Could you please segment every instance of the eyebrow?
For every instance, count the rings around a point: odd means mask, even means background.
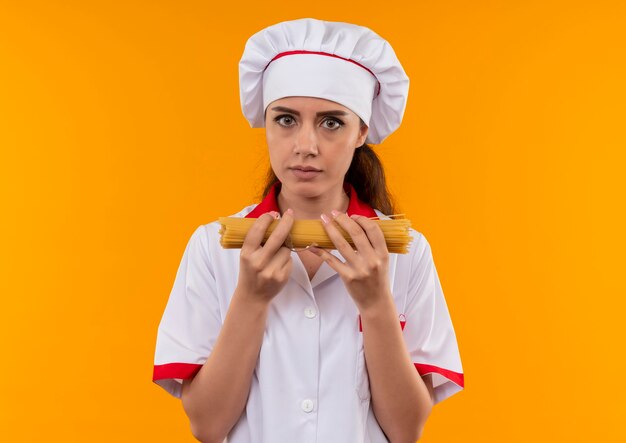
[[[345,116],[350,115],[346,112],[341,110],[331,110],[327,111],[324,111],[316,113],[316,117],[328,115],[339,116]],[[281,106],[277,106],[270,109],[273,111],[280,112],[286,112],[291,113],[300,117],[300,113],[298,111],[285,107]]]

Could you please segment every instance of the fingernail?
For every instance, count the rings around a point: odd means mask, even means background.
[[[293,215],[293,210],[290,208],[289,207],[286,211],[286,213],[290,214],[288,215]]]
[[[281,216],[280,215],[278,212],[274,211],[270,211],[270,214],[276,219],[277,219]]]
[[[325,214],[321,214],[320,216],[324,223],[327,224],[328,224],[330,220]]]
[[[337,211],[333,209],[331,212],[331,213],[335,219],[340,213],[338,212],[340,211]]]

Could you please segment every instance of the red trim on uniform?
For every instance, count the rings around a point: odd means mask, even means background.
[[[359,199],[356,191],[350,182],[344,181],[343,186],[344,190],[350,199],[347,211],[347,216],[356,215],[362,215],[368,217],[377,217],[377,215],[373,208]],[[280,212],[277,201],[277,197],[280,192],[282,184],[278,179],[272,186],[266,196],[245,218],[257,218],[266,213],[272,211]]]
[[[443,376],[452,381],[459,386],[464,387],[464,373],[459,373],[449,370],[435,366],[426,364],[414,363],[414,365],[420,375],[423,376],[430,373],[437,373]]]
[[[169,364],[158,365],[154,365],[153,374],[153,381],[170,378],[189,379],[195,376],[202,366],[201,364],[179,363],[167,363]]]
[[[406,319],[402,319],[404,318],[404,315],[402,313],[400,317],[401,318],[400,322],[400,326],[402,330],[404,330],[406,323]],[[359,331],[362,332],[362,326],[361,319],[360,315],[358,315]]]
[[[342,57],[338,55],[325,52],[316,51],[298,50],[291,51],[282,52],[273,57],[267,64],[263,71],[265,71],[271,62],[275,60],[289,55],[308,54],[320,55],[332,57],[341,59],[352,63],[364,69],[370,73],[377,81],[377,92],[375,97],[379,95],[381,90],[381,86],[380,82],[375,74],[370,69],[354,60]]]

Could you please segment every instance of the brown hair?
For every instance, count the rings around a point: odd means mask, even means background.
[[[379,158],[372,148],[368,144],[364,144],[356,149],[350,166],[345,176],[345,181],[351,183],[357,193],[360,200],[387,215],[397,214],[395,213],[397,206],[387,187],[384,169]],[[266,196],[274,183],[278,180],[270,165],[269,169],[266,175],[262,198]]]

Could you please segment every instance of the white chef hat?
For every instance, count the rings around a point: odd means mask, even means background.
[[[256,33],[247,41],[239,66],[241,110],[252,127],[265,127],[265,109],[272,101],[289,96],[305,96],[322,98],[336,102],[350,109],[362,119],[369,128],[367,143],[378,144],[399,127],[406,107],[409,79],[389,43],[368,28],[348,23],[324,21],[310,18],[305,18],[275,24]]]

